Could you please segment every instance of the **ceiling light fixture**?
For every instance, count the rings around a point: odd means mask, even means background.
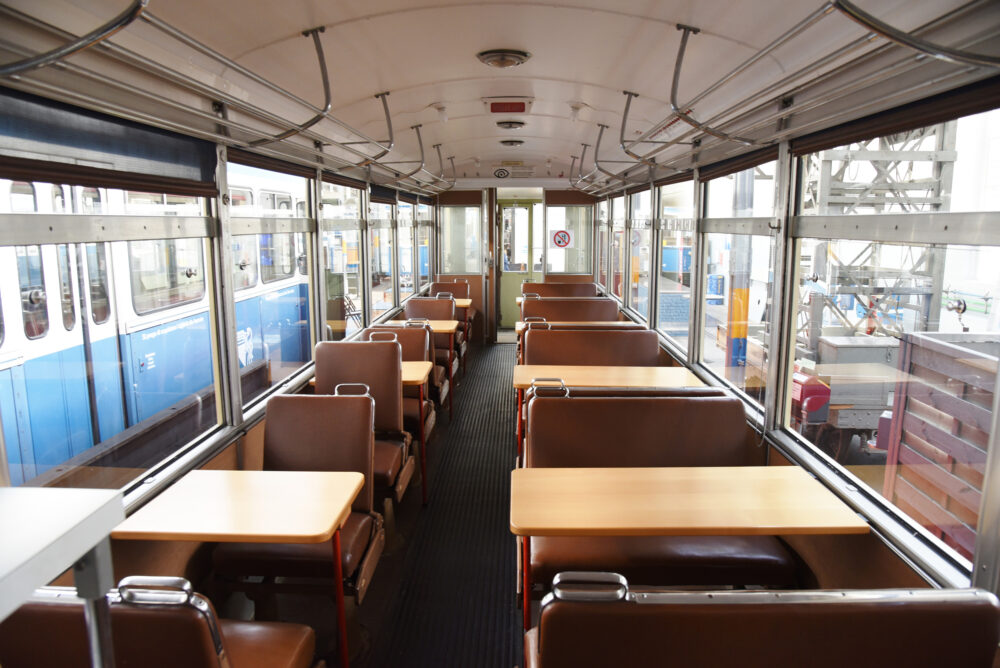
[[[508,68],[520,65],[527,61],[532,56],[529,52],[511,49],[493,49],[479,52],[476,57],[483,63],[496,68]]]
[[[579,118],[579,113],[585,104],[581,102],[570,102],[570,120],[575,123]]]
[[[524,142],[523,140],[513,139],[508,139],[506,140],[501,140],[500,143],[505,146],[514,147],[521,146]]]
[[[520,129],[525,125],[525,121],[513,120],[503,120],[496,123],[497,126],[503,129]]]
[[[446,108],[443,103],[434,103],[431,105],[437,112],[439,121],[443,123],[448,121],[448,116]]]

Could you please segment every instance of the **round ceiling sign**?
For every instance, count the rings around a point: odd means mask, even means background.
[[[506,169],[501,167],[496,169],[493,174],[497,178],[507,178],[511,173]]]

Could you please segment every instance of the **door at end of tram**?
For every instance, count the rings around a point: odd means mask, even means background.
[[[513,328],[520,317],[520,309],[515,299],[521,295],[521,283],[527,282],[543,281],[543,253],[544,227],[541,203],[529,203],[507,204],[501,203],[501,232],[500,259],[498,263],[500,270],[500,328]]]

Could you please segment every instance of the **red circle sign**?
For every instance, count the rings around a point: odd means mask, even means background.
[[[553,242],[556,247],[562,248],[566,248],[570,244],[571,238],[570,234],[565,231],[556,231],[553,236]]]

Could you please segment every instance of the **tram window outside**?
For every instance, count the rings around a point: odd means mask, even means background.
[[[549,238],[546,256],[547,260],[547,273],[592,274],[591,261],[591,252],[593,223],[592,218],[593,206],[549,206],[546,219]],[[561,230],[569,233],[569,237],[560,237],[557,242],[556,235]]]
[[[94,244],[86,244],[87,267],[91,304],[91,316],[95,324],[104,324],[110,319],[110,301],[108,283],[108,272],[107,253],[104,243]]]
[[[67,213],[66,199],[65,194],[65,188],[60,185],[54,185],[51,190],[52,202],[52,213]]]
[[[233,284],[236,291],[244,290],[256,286],[258,279],[258,240],[257,235],[238,235],[232,237],[232,252],[234,264],[233,273]]]
[[[203,215],[203,200],[195,196],[187,196],[131,191],[127,191],[125,201],[125,213],[133,215],[145,215],[160,216],[164,215],[185,216],[198,216]]]
[[[22,307],[22,313],[25,335],[29,339],[37,339],[42,337],[48,332],[49,322],[47,307],[47,298],[45,289],[41,247],[37,245],[15,247]]]
[[[598,266],[597,276],[598,284],[607,287],[608,262],[610,239],[610,231],[608,225],[608,200],[601,200],[598,204],[597,210],[598,226]]]
[[[35,189],[32,183],[28,182],[12,182],[10,189],[10,209],[11,213],[33,213],[37,211],[37,204],[35,194]]]
[[[56,247],[57,255],[57,261],[59,276],[62,318],[64,327],[67,331],[72,330],[75,325],[76,319],[72,273],[70,266],[69,247],[65,244],[61,244]]]
[[[302,177],[229,162],[227,166],[227,178],[229,183],[230,215],[235,217],[290,218],[298,215],[298,204],[308,202],[309,179]]]
[[[835,229],[839,217],[866,216],[864,226],[846,239],[824,234],[798,238],[795,247],[797,321],[793,322],[792,397],[784,416],[785,427],[800,434],[970,563],[976,550],[977,528],[993,416],[992,411],[1000,348],[1000,310],[995,300],[1000,291],[1000,246],[975,246],[962,243],[969,229],[961,216],[948,221],[947,239],[921,241],[920,236],[934,234],[931,214],[1000,211],[1000,110],[859,142],[802,157],[801,214],[824,217],[826,228]],[[912,241],[894,243],[895,230],[904,223]],[[897,224],[896,214],[911,214]]]
[[[657,304],[657,329],[675,342],[681,351],[687,351],[689,336],[689,324],[691,317],[691,275],[695,236],[693,203],[694,189],[692,181],[661,186],[659,194],[660,208],[659,222],[660,228],[660,251],[653,259],[659,270]]]
[[[400,202],[397,206],[397,249],[398,253],[397,264],[399,268],[399,293],[401,302],[414,293],[413,248],[414,239],[413,218],[413,205],[406,202]]]
[[[645,190],[630,196],[631,226],[629,242],[630,246],[628,273],[630,290],[629,305],[647,321],[649,316],[650,256],[650,248],[652,237],[651,230],[653,214],[651,190]]]
[[[372,314],[373,319],[387,312],[396,306],[393,284],[394,266],[394,259],[392,235],[392,225],[393,205],[384,203],[371,203],[369,212],[371,257],[370,258]]]
[[[325,312],[326,332],[328,340],[340,340],[363,328],[364,323],[362,266],[361,261],[361,189],[323,182],[321,189],[322,206],[320,212],[322,220],[339,221],[335,229],[325,229],[321,236],[322,252],[324,257],[323,266],[327,300]]]
[[[481,237],[480,230],[481,226],[480,207],[464,206],[445,206],[440,209],[440,246],[441,254],[440,263],[441,274],[472,274],[477,275],[481,273]]]
[[[74,208],[74,212],[82,214],[97,214],[104,213],[104,206],[101,192],[96,188],[83,188],[80,192],[80,197],[79,206]]]
[[[134,309],[137,314],[141,315],[201,300],[205,293],[205,279],[203,242],[199,239],[170,239],[128,242],[130,276]]]
[[[421,289],[431,282],[430,264],[431,256],[431,228],[433,221],[433,215],[431,207],[426,204],[417,204],[416,217],[417,227],[415,232],[417,249],[417,273],[418,277],[417,290]]]
[[[611,245],[610,249],[611,259],[612,282],[611,286],[613,294],[624,302],[624,292],[623,277],[625,273],[626,244],[625,239],[625,224],[626,216],[624,195],[612,199],[611,214],[612,218],[611,235]]]
[[[281,233],[277,234],[259,234],[260,254],[260,268],[261,280],[265,283],[271,283],[291,277],[295,274],[297,258],[295,244],[294,235],[290,233]]]

